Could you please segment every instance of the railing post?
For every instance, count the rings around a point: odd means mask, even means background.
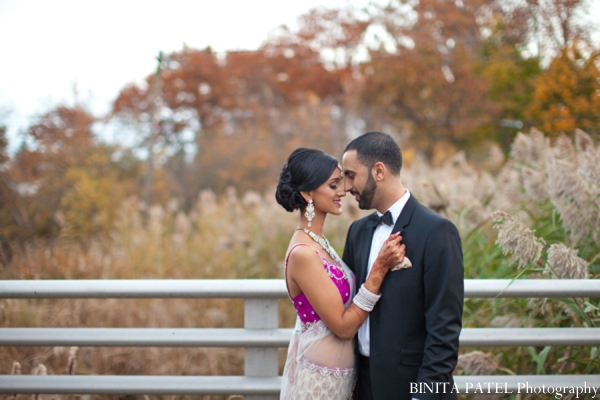
[[[251,299],[245,298],[244,327],[247,329],[274,329],[278,328],[278,299],[266,298],[255,298]],[[257,348],[246,348],[244,357],[245,361],[245,376],[250,377],[278,377],[278,348],[255,347]],[[246,395],[245,400],[273,400],[278,399],[278,396],[272,396]]]

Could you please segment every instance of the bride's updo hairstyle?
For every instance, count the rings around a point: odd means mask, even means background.
[[[279,177],[275,196],[278,203],[285,208],[288,212],[292,212],[297,209],[303,209],[307,204],[300,192],[314,190],[327,181],[339,164],[337,159],[317,149],[299,148],[292,152],[287,161]]]

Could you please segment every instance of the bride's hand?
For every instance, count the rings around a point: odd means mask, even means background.
[[[388,270],[393,269],[396,265],[401,264],[404,258],[406,251],[405,245],[401,243],[402,237],[399,232],[391,235],[387,238],[382,247],[375,262],[375,263]]]

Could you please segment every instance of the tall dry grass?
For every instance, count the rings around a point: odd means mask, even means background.
[[[511,176],[511,187],[504,186],[512,201],[492,213],[493,227],[497,232],[494,246],[486,257],[495,265],[500,274],[487,270],[490,277],[520,277],[558,279],[588,279],[598,277],[600,272],[600,249],[597,242],[600,232],[600,146],[595,145],[590,137],[582,131],[577,131],[573,139],[563,136],[552,142],[536,129],[527,134],[519,134],[512,146],[510,158],[497,176]],[[546,326],[561,327],[600,327],[600,303],[598,299],[582,298],[559,299],[519,299],[484,301],[468,298],[465,303],[465,326],[530,327]],[[519,373],[549,374],[596,373],[600,368],[600,352],[598,347],[530,347],[505,352],[487,348],[488,364],[497,365],[496,371],[507,370]],[[468,256],[485,253],[473,251]],[[471,353],[466,353],[460,357],[469,357]],[[471,374],[467,366],[464,371]]]
[[[600,150],[584,132],[578,132],[575,141],[563,137],[553,144],[538,131],[518,135],[507,160],[496,147],[490,151],[486,169],[479,169],[470,164],[463,153],[458,153],[436,169],[417,157],[402,172],[403,183],[421,202],[456,223],[462,236],[466,278],[510,278],[524,276],[558,279],[597,277],[600,194]],[[274,190],[264,194],[249,192],[240,195],[232,188],[220,197],[209,191],[202,192],[192,210],[184,214],[176,200],[146,209],[138,199],[132,198],[119,206],[120,217],[110,238],[92,239],[83,244],[60,239],[51,244],[32,243],[0,272],[3,279],[146,279],[281,278],[285,249],[298,221],[298,215],[285,212],[274,200]],[[240,327],[244,324],[242,300],[211,299],[207,300],[154,300],[0,300],[0,324],[4,327]],[[243,350],[233,349],[84,348],[75,350],[64,348],[0,348],[0,373],[10,374],[17,362],[22,374],[43,370],[50,374],[147,374],[192,375],[243,374]],[[467,299],[465,303],[464,326],[548,326],[598,326],[599,322],[597,300],[530,301],[517,299],[489,300]],[[479,353],[466,352],[459,366],[476,366],[483,355],[491,358],[481,364],[519,373],[556,373],[572,371],[584,372],[598,366],[598,349],[528,348],[506,352],[495,349],[476,349]],[[358,209],[353,199],[346,198],[342,217],[328,217],[326,233],[333,246],[341,253],[347,228],[352,221],[367,213]],[[280,327],[292,327],[295,316],[289,301],[281,300],[280,305]]]

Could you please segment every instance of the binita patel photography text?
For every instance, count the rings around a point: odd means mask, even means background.
[[[504,382],[492,382],[472,383],[466,382],[464,388],[459,389],[457,383],[441,382],[428,383],[420,382],[411,382],[411,394],[437,393],[482,394],[544,394],[559,399],[566,395],[571,394],[578,398],[583,397],[587,399],[595,399],[598,393],[600,388],[593,385],[588,385],[586,381],[581,385],[565,386],[543,385],[532,385],[527,382],[518,382],[516,389],[514,386]]]

